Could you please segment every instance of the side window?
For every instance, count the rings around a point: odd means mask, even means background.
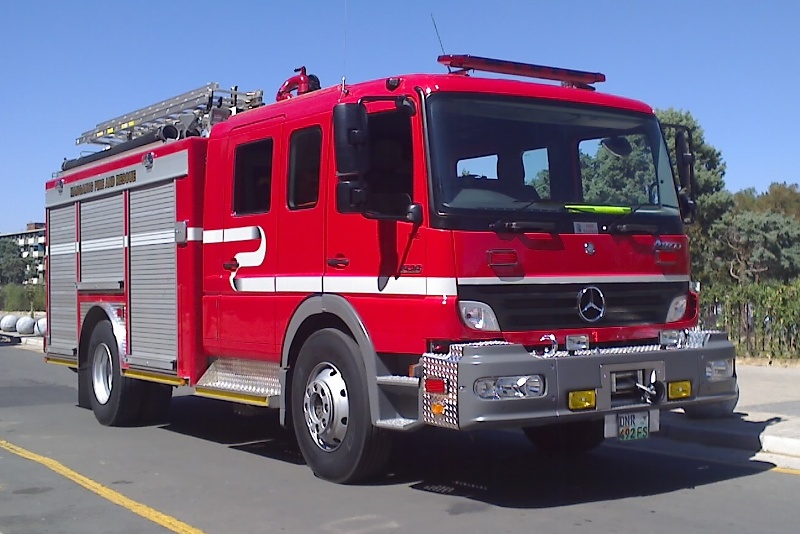
[[[413,171],[411,119],[405,112],[393,111],[371,114],[369,118],[370,156],[370,169],[365,178],[370,191],[368,209],[377,213],[398,216],[405,214],[413,198]]]
[[[238,215],[268,212],[270,208],[270,189],[272,177],[273,139],[268,139],[262,140],[237,146],[235,151],[234,174],[234,194],[233,211]]]
[[[540,198],[545,200],[551,198],[549,163],[547,148],[541,148],[526,151],[522,153],[522,161],[524,169],[524,180],[526,185],[533,187]]]
[[[316,206],[319,198],[320,170],[322,139],[322,132],[319,126],[294,131],[290,138],[290,153],[287,204],[290,210],[295,210],[309,208]]]

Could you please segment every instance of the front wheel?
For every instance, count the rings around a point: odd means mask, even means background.
[[[550,455],[577,455],[585,453],[599,446],[604,440],[604,420],[592,420],[563,423],[539,427],[530,427],[522,429],[526,436],[540,451]]]
[[[292,373],[291,404],[292,420],[299,447],[308,465],[317,476],[336,483],[351,483],[360,481],[378,473],[384,467],[390,453],[390,442],[387,432],[371,424],[365,367],[358,346],[352,338],[337,329],[325,329],[311,335],[302,346]]]
[[[116,340],[111,325],[108,321],[101,321],[93,329],[88,347],[88,352],[91,407],[98,422],[106,426],[118,426],[130,424],[135,420],[139,407],[139,385],[136,381],[122,376]]]

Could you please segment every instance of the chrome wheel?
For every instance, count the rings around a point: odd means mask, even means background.
[[[113,364],[110,350],[106,344],[100,343],[95,349],[92,361],[92,386],[95,397],[99,404],[104,405],[109,401],[111,394],[113,383]]]
[[[349,415],[349,398],[346,385],[340,371],[332,364],[324,362],[317,365],[310,374],[304,391],[303,406],[304,416],[311,438],[318,447],[324,451],[329,452],[335,451],[341,444],[347,431],[347,427]]]

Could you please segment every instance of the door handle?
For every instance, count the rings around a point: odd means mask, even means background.
[[[233,260],[226,262],[223,263],[223,268],[226,270],[231,271],[235,271],[239,268],[239,264],[237,260],[233,259]]]
[[[329,258],[327,261],[327,265],[334,268],[346,268],[349,264],[349,259],[345,258]]]

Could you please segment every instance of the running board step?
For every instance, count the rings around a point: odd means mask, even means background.
[[[221,358],[214,361],[195,386],[195,394],[202,396],[260,406],[268,406],[270,397],[280,396],[281,388],[279,380],[280,365],[276,362],[272,362],[226,358]]]
[[[383,375],[381,376],[377,376],[377,383],[381,386],[393,386],[415,388],[419,388],[419,378],[399,375]]]
[[[382,419],[375,422],[376,427],[394,430],[409,430],[415,427],[420,427],[424,424],[420,420],[404,418],[394,418],[392,419]]]

